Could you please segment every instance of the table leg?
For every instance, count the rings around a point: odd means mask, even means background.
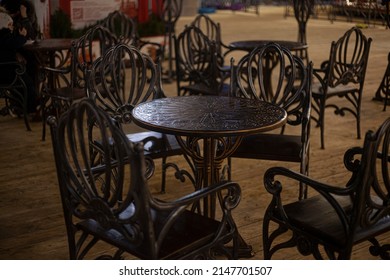
[[[194,168],[195,176],[195,189],[201,188],[220,182],[223,161],[233,153],[241,142],[242,138],[238,137],[234,139],[225,137],[216,138],[204,137],[206,138],[188,137],[184,140],[181,136],[177,136],[177,140],[184,150],[185,153],[192,159],[195,169]],[[216,206],[216,197],[209,197],[204,199],[203,214],[211,218],[215,218]],[[251,246],[245,242],[241,235],[239,235],[239,258],[248,258],[253,257],[254,254]]]

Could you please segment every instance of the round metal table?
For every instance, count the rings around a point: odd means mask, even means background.
[[[233,153],[245,135],[263,132],[278,128],[287,122],[287,114],[285,110],[273,104],[258,100],[220,96],[181,96],[157,99],[137,105],[132,112],[134,123],[147,129],[175,135],[184,152],[193,172],[193,178],[189,172],[180,171],[189,177],[197,189],[215,184],[221,180],[221,172],[223,161]],[[212,218],[215,217],[215,197],[209,197],[204,200],[203,214]],[[240,235],[240,242],[239,255],[244,258],[253,256],[252,247],[245,242]],[[179,174],[180,170],[176,167]]]

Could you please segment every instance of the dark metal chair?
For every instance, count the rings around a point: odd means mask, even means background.
[[[188,25],[177,37],[174,36],[175,45],[176,65],[177,94],[180,95],[192,94],[211,95],[227,95],[228,85],[223,83],[223,77],[221,77],[221,69],[219,63],[215,42],[209,40],[205,34],[197,27],[193,25]]]
[[[46,120],[47,116],[54,114],[58,117],[67,110],[72,102],[81,98],[86,97],[86,81],[85,72],[89,69],[96,58],[105,53],[106,50],[117,43],[117,37],[106,28],[100,25],[95,25],[86,31],[86,33],[76,40],[72,42],[71,50],[65,58],[61,58],[59,64],[56,68],[44,67],[44,72],[46,77],[42,88],[42,102],[41,106],[43,123],[42,140],[45,140],[46,128]]]
[[[272,195],[272,199],[265,213],[263,223],[263,238],[264,258],[269,259],[278,251],[283,248],[296,247],[301,254],[307,256],[311,254],[316,259],[328,258],[333,259],[350,259],[353,248],[356,244],[366,241],[372,242],[369,252],[374,256],[379,256],[383,259],[390,259],[390,244],[380,246],[376,237],[390,231],[390,117],[374,132],[369,130],[366,134],[363,147],[356,147],[348,150],[344,156],[345,167],[352,173],[351,177],[345,187],[329,185],[282,167],[274,167],[267,170],[264,176],[264,183],[267,190]],[[292,201],[286,190],[303,183],[309,188],[310,198],[298,201]],[[283,239],[283,233],[287,238]]]
[[[142,41],[138,33],[138,25],[136,21],[124,13],[118,10],[115,10],[107,15],[104,19],[99,22],[102,25],[114,33],[120,43],[121,42],[135,46],[146,53],[151,54],[150,48],[154,48],[156,56],[154,59],[156,61],[162,61],[163,55],[163,46],[160,44],[154,42]]]
[[[231,212],[240,202],[240,186],[233,182],[225,182],[198,190],[176,200],[167,202],[157,199],[150,194],[145,175],[145,166],[144,149],[142,143],[132,143],[107,113],[96,105],[92,99],[84,99],[73,104],[68,111],[63,114],[57,124],[55,116],[48,119],[51,129],[52,141],[68,239],[70,259],[94,258],[99,259],[120,259],[126,257],[127,253],[141,259],[206,259],[223,256],[232,259],[237,258],[237,248],[238,232]],[[218,219],[212,219],[199,214],[191,209],[209,196],[218,196],[218,208],[221,214]],[[98,139],[101,143],[101,160],[97,166],[90,162],[92,149],[90,143]],[[85,133],[93,126],[93,134]]]
[[[157,1],[157,5],[160,9],[159,13],[164,23],[165,27],[165,31],[164,42],[163,44],[164,48],[163,53],[165,53],[165,46],[169,45],[168,46],[168,50],[167,57],[168,61],[167,80],[172,81],[170,80],[176,76],[173,69],[173,62],[175,59],[176,53],[174,53],[174,42],[173,37],[176,33],[176,25],[181,15],[183,7],[183,0],[153,0]]]
[[[88,94],[96,100],[97,104],[116,120],[118,124],[124,131],[128,130],[137,131],[126,135],[133,142],[143,142],[145,150],[145,154],[147,165],[147,178],[151,177],[155,171],[154,159],[162,159],[162,180],[161,191],[165,193],[165,183],[167,163],[168,156],[182,155],[182,150],[175,137],[171,135],[150,131],[140,131],[132,122],[132,109],[138,104],[156,98],[161,98],[165,97],[161,84],[161,77],[160,66],[155,64],[149,55],[142,54],[140,50],[133,46],[130,46],[124,43],[119,43],[111,48],[102,56],[97,59],[92,66],[88,79]]]
[[[225,55],[230,52],[234,50],[223,42],[222,37],[220,24],[212,20],[208,15],[204,14],[198,14],[195,18],[190,25],[193,25],[200,29],[206,36],[211,41],[215,42],[216,47],[216,51],[218,64],[222,72],[221,73],[222,77],[226,77],[227,78],[230,74],[230,67],[229,63],[225,65]]]
[[[366,37],[359,28],[353,27],[346,32],[343,36],[336,41],[332,42],[330,51],[329,60],[322,63],[320,68],[313,71],[314,76],[312,88],[312,92],[313,104],[312,102],[313,112],[312,117],[321,131],[321,148],[325,147],[324,141],[325,119],[325,109],[330,107],[335,109],[334,113],[343,117],[346,112],[350,112],[356,118],[357,132],[357,138],[361,138],[360,125],[361,103],[366,71],[371,43],[372,39]],[[334,100],[335,97],[342,98],[347,101],[347,105],[340,103],[340,105],[330,102],[330,99]]]
[[[264,133],[244,137],[240,144],[230,157],[228,161],[230,179],[232,170],[232,158],[241,158],[295,162],[300,163],[300,173],[307,175],[309,171],[310,127],[312,63],[306,66],[302,59],[294,55],[286,48],[274,43],[270,43],[265,46],[257,48],[240,60],[232,73],[231,95],[239,97],[263,100],[277,105],[286,110],[288,117],[287,123],[280,132]],[[306,190],[303,184],[298,195],[301,199],[306,197]]]
[[[9,80],[2,77],[0,84],[0,98],[3,98],[5,101],[5,106],[0,110],[0,114],[3,115],[14,114],[19,116],[23,116],[25,124],[27,130],[31,131],[31,129],[28,118],[28,93],[26,85],[24,81],[23,76],[26,70],[25,65],[21,63],[15,62],[0,62],[1,73],[9,72],[10,73],[14,73],[9,78]]]
[[[306,31],[307,23],[310,17],[313,13],[315,4],[315,0],[293,0],[294,15],[298,23],[298,42],[300,42],[306,45],[307,45],[307,36]],[[297,55],[299,56],[308,63],[309,63],[309,59],[308,50],[309,49],[305,48],[304,49],[297,51]]]
[[[374,98],[372,99],[377,100],[385,102],[384,103],[383,111],[386,111],[386,106],[387,108],[388,103],[390,103],[390,53],[389,51],[388,58],[388,64],[386,69],[382,80],[377,90]]]

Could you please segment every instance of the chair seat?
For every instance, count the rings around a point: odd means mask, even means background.
[[[304,231],[316,237],[341,248],[345,246],[346,240],[343,228],[339,218],[336,214],[334,210],[323,196],[315,196],[310,198],[298,201],[284,206],[285,211],[290,220],[291,225],[299,229],[304,229]],[[359,227],[356,228],[354,238],[352,241],[353,245],[361,241],[366,240],[375,233],[376,236],[379,232],[383,232],[390,229],[390,217],[389,215],[379,221],[375,226],[368,227],[368,229]],[[349,197],[337,197],[338,202],[347,214],[351,211],[351,201]],[[275,216],[280,219],[279,213],[275,213]]]
[[[330,96],[344,94],[353,91],[357,91],[359,90],[358,85],[355,85],[351,83],[347,85],[340,84],[335,87],[328,87],[327,94],[327,96]],[[323,89],[321,83],[317,82],[316,82],[312,84],[312,95],[323,95]]]
[[[146,131],[142,132],[138,132],[130,134],[127,134],[127,138],[133,142],[144,142],[144,147],[145,155],[149,156],[154,159],[155,158],[160,158],[166,156],[180,155],[182,152],[181,148],[174,135],[170,135],[152,131]]]
[[[301,153],[302,147],[301,136],[292,135],[272,134],[262,134],[251,135],[244,137],[241,143],[234,153],[230,157],[247,158],[255,159],[276,160],[280,161],[301,162]]]
[[[212,219],[194,213],[186,210],[178,219],[168,233],[157,257],[160,259],[176,259],[179,255],[183,257],[183,247],[187,253],[191,253],[194,249],[211,242],[215,236],[220,223]],[[131,254],[142,259],[147,259],[156,258],[148,253],[150,244],[144,243],[137,247],[133,243],[127,242],[125,237],[119,232],[112,229],[106,230],[94,220],[85,220],[78,224],[79,228],[113,245],[124,249]],[[155,227],[157,237],[166,223],[169,213],[153,212],[153,223]],[[131,228],[126,230],[131,233]],[[148,234],[144,232],[145,236]]]
[[[67,87],[62,87],[60,88],[56,88],[52,90],[54,91],[49,92],[49,95],[53,97],[53,96],[59,98],[76,100],[79,99],[86,97],[86,93],[84,89],[79,88],[75,88],[72,90],[71,88]]]
[[[204,84],[192,84],[184,86],[180,87],[187,92],[189,92],[190,95],[194,94],[209,95],[214,95],[227,96],[229,95],[230,87],[229,85],[224,83],[225,84],[222,84],[220,89],[218,90],[211,89],[211,88]]]

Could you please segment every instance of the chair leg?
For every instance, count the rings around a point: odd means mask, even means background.
[[[166,192],[166,168],[167,170],[166,162],[167,158],[165,157],[163,157],[162,160],[162,174],[161,189],[160,193],[163,194]]]
[[[321,149],[325,149],[324,139],[325,121],[325,104],[324,100],[320,100],[319,109],[319,117],[320,133],[321,145]]]

